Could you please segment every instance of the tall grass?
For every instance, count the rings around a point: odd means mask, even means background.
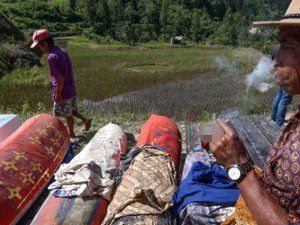
[[[196,78],[200,74],[207,74],[215,71],[216,69],[214,64],[210,62],[212,57],[216,54],[227,54],[231,52],[224,49],[215,50],[192,48],[162,48],[140,47],[141,48],[113,49],[91,49],[85,50],[78,48],[70,48],[69,51],[73,59],[77,82],[81,86],[78,86],[79,97],[95,101],[102,100],[116,95],[148,88],[173,82],[178,82],[184,80],[188,80]]]
[[[207,113],[220,112],[231,107],[242,107],[246,109],[245,113],[263,113],[269,111],[274,95],[274,90],[269,94],[261,94],[255,91],[251,91],[249,96],[245,96],[244,76],[253,69],[259,58],[259,53],[248,49],[214,48],[202,47],[146,46],[133,47],[123,46],[107,46],[91,45],[87,47],[70,46],[66,48],[72,59],[79,98],[82,102],[81,106],[86,110],[93,112],[97,115],[104,116],[108,114],[117,115],[124,115],[157,113],[166,115],[177,119],[196,120],[206,117]],[[38,109],[37,103],[42,104],[46,111],[51,111],[51,89],[50,78],[47,66],[46,57],[42,57],[42,67],[29,70],[17,71],[7,75],[0,81],[0,100],[3,110],[7,109],[18,110],[25,102],[33,111]],[[254,109],[247,109],[247,101],[251,102]]]

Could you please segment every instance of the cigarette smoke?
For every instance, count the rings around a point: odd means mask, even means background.
[[[239,72],[239,70],[232,64],[230,62],[225,56],[216,56],[218,57],[214,57],[214,59],[213,59],[215,63],[216,63],[219,68],[224,69],[229,72],[234,73],[235,73],[235,74]]]
[[[262,56],[259,61],[259,62],[256,67],[251,73],[247,75],[246,80],[247,90],[246,88],[247,94],[251,87],[253,87],[263,93],[268,91],[271,88],[275,86],[275,84],[271,82],[274,80],[272,70],[274,65],[272,61],[268,57],[264,56]]]

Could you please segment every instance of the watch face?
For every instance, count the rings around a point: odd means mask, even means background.
[[[237,167],[231,167],[230,169],[229,167],[227,174],[228,172],[228,176],[231,180],[236,181],[240,178],[242,174],[241,175],[241,170]]]

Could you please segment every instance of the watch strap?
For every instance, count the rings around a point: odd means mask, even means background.
[[[243,174],[247,174],[249,172],[254,169],[254,167],[252,161],[247,161],[247,162],[242,164],[238,164],[239,166],[242,170]]]

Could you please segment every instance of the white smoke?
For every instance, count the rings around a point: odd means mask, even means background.
[[[237,73],[238,71],[238,69],[232,64],[230,62],[225,56],[218,56],[213,58],[214,62],[216,63],[219,68],[224,69],[229,72],[233,73]]]
[[[271,81],[275,79],[273,79],[273,75],[272,70],[274,65],[272,61],[268,57],[264,56],[263,55],[260,59],[260,60],[255,69],[251,73],[247,75],[246,81],[247,89],[247,94],[251,87],[253,87],[263,93],[268,91],[271,88],[275,86],[275,84]]]

